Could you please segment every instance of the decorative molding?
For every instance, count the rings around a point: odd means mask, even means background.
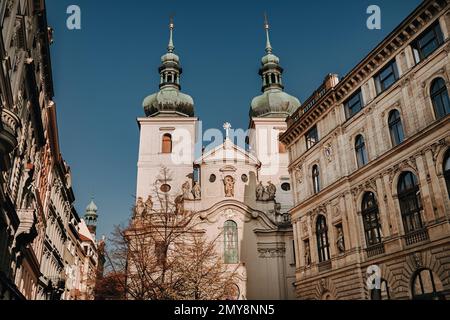
[[[284,248],[258,248],[259,257],[265,259],[277,258],[281,258],[285,257],[286,249]]]

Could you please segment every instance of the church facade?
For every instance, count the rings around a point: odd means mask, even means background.
[[[181,92],[180,79],[181,75],[180,58],[174,53],[173,34],[174,26],[171,22],[168,52],[163,56],[160,70],[160,91],[145,98],[143,105],[146,117],[137,119],[140,129],[140,143],[137,185],[137,202],[154,197],[160,192],[170,194],[188,210],[195,212],[208,239],[218,239],[216,247],[224,262],[230,269],[237,270],[238,299],[295,299],[295,257],[293,232],[288,213],[293,204],[288,167],[289,159],[285,149],[278,139],[279,135],[287,129],[286,120],[300,105],[299,100],[283,92],[282,73],[278,57],[273,54],[269,36],[269,26],[266,22],[267,44],[260,71],[263,82],[263,94],[253,100],[250,113],[251,133],[248,138],[249,151],[234,144],[230,136],[231,125],[226,123],[224,127],[226,134],[223,144],[211,150],[204,150],[200,157],[196,157],[195,148],[200,120],[195,116],[194,101],[190,96]],[[162,168],[166,168],[170,175],[166,184],[155,190],[155,185]]]

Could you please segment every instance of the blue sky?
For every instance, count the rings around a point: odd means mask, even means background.
[[[55,31],[55,42],[51,48],[61,147],[64,159],[71,165],[78,212],[82,216],[92,194],[98,206],[100,218],[98,235],[108,235],[116,225],[127,221],[134,201],[139,134],[136,118],[143,116],[142,101],[148,95],[158,90],[160,56],[166,52],[168,37],[168,17],[175,14],[175,46],[183,67],[182,90],[194,97],[197,115],[202,119],[204,128],[221,128],[225,121],[231,122],[234,128],[247,129],[249,108],[252,98],[260,94],[261,82],[258,73],[265,46],[265,37],[263,27],[263,13],[268,12],[271,28],[271,38],[274,53],[278,55],[285,70],[284,79],[286,91],[304,101],[322,82],[327,73],[336,73],[343,77],[412,11],[422,1],[418,0],[403,0],[289,1],[285,0],[167,1],[47,0],[48,21]],[[380,6],[382,15],[382,30],[370,30],[366,28],[367,7],[373,4]],[[66,26],[66,8],[74,3],[81,8],[81,30],[68,30]]]

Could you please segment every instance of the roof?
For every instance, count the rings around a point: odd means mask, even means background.
[[[195,162],[196,165],[200,165],[206,163],[219,162],[244,162],[258,167],[262,165],[259,160],[252,154],[240,147],[234,144],[230,139],[226,139],[223,144],[207,152]]]

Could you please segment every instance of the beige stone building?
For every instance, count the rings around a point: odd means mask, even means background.
[[[65,291],[66,283],[65,268],[69,262],[64,260],[69,230],[79,218],[73,206],[75,199],[72,188],[70,168],[62,157],[59,145],[56,106],[53,100],[54,95],[50,51],[53,30],[47,25],[45,1],[19,0],[0,1],[0,54],[1,58],[0,77],[0,254],[0,300],[21,299],[61,299]]]
[[[297,270],[296,294],[299,299],[450,299],[450,104],[448,92],[450,88],[450,8],[448,0],[426,0],[353,69],[340,81],[336,75],[329,75],[322,86],[288,119],[288,128],[281,138],[288,148],[295,205],[291,212],[294,229]]]

